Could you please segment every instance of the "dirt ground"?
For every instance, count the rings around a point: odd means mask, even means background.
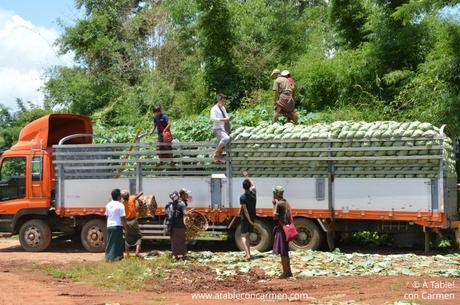
[[[231,277],[224,281],[216,281],[212,269],[198,266],[186,266],[176,270],[166,278],[151,284],[152,288],[142,292],[118,291],[95,287],[88,284],[53,278],[42,271],[33,268],[34,264],[50,263],[59,264],[87,261],[97,261],[103,259],[103,253],[86,253],[80,246],[63,242],[54,242],[47,252],[37,253],[27,253],[21,249],[17,240],[0,239],[0,305],[17,305],[36,304],[57,305],[130,304],[134,305],[167,304],[289,304],[390,304],[400,300],[400,304],[460,304],[460,278],[405,276],[372,276],[320,277],[286,280],[268,279],[254,269],[246,274]]]

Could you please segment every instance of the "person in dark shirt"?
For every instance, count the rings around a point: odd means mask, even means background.
[[[281,186],[276,186],[273,190],[273,214],[275,222],[274,233],[273,253],[281,256],[281,260],[283,272],[280,278],[292,277],[292,274],[290,266],[289,249],[288,242],[285,235],[282,225],[291,223],[291,214],[290,205],[284,197],[284,188]]]
[[[245,192],[240,198],[241,210],[240,208],[241,230],[241,240],[244,248],[245,254],[244,259],[249,260],[251,257],[250,252],[249,233],[253,231],[253,228],[256,215],[256,191],[255,184],[253,180],[249,178],[248,174],[245,172],[242,174],[247,178],[243,181],[242,185]]]
[[[180,199],[184,203],[187,208],[191,200],[191,191],[185,188],[183,188],[179,191]]]
[[[166,223],[169,228],[170,233],[171,245],[171,249],[173,258],[178,259],[184,259],[187,252],[186,239],[186,228],[184,222],[184,217],[186,206],[186,204],[180,199],[179,192],[175,191],[170,194],[170,198],[172,201],[167,204],[165,208],[166,219]]]
[[[158,137],[158,142],[157,149],[159,158],[173,158],[173,155],[170,153],[163,153],[162,151],[172,151],[172,146],[167,143],[164,138],[163,133],[165,131],[170,131],[171,124],[168,116],[162,111],[160,106],[156,105],[154,108],[155,113],[152,119],[153,121],[152,130],[151,128],[150,134],[154,134],[156,128]]]

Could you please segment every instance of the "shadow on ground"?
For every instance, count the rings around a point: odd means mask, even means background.
[[[341,243],[337,245],[341,252],[346,253],[351,253],[355,252],[365,254],[379,254],[384,255],[413,253],[419,255],[425,255],[424,247],[404,247],[388,245],[366,245],[350,242],[345,243]],[[239,251],[232,240],[228,241],[197,241],[188,245],[188,251],[203,251],[220,252]],[[65,237],[55,237],[46,252],[57,253],[84,253],[88,252],[83,247],[80,242],[73,241]],[[170,250],[170,245],[168,241],[143,241],[142,250],[144,252],[155,250],[165,251]],[[453,248],[433,248],[427,255],[443,255],[455,252]],[[16,244],[8,247],[0,248],[0,253],[17,252],[25,252],[19,244],[19,239]]]

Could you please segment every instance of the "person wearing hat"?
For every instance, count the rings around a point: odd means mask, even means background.
[[[295,81],[289,71],[286,72],[288,73],[286,77],[288,80],[289,85],[292,91],[292,97],[294,100],[295,102]]]
[[[165,141],[164,135],[165,131],[170,133],[170,128],[171,126],[169,118],[166,113],[162,112],[161,106],[157,105],[154,108],[153,124],[152,128],[149,134],[153,134],[156,128],[158,136],[158,142],[157,149],[159,158],[172,158],[174,154],[170,153],[159,153],[162,151],[172,151],[172,146],[166,144],[170,142]]]
[[[272,80],[274,77],[274,84],[273,89],[275,93],[275,100],[274,104],[275,108],[275,113],[272,119],[272,123],[277,122],[280,115],[284,115],[288,121],[292,121],[294,124],[298,124],[298,117],[295,111],[295,102],[293,98],[293,90],[289,83],[288,77],[290,74],[288,70],[284,70],[278,73],[279,70],[275,69],[271,74]]]
[[[290,264],[289,252],[289,248],[284,231],[282,227],[285,224],[291,224],[291,219],[290,214],[291,212],[290,205],[284,197],[284,188],[281,186],[276,186],[273,190],[273,215],[275,220],[275,224],[273,232],[274,236],[273,249],[273,253],[281,256],[281,260],[283,272],[280,278],[284,278],[291,277],[292,275]]]
[[[215,163],[224,163],[222,154],[226,144],[228,144],[230,140],[230,119],[228,114],[225,108],[225,103],[228,97],[222,93],[217,96],[217,103],[211,108],[210,115],[211,120],[213,123],[213,130],[218,142],[217,146],[214,153]]]
[[[126,217],[127,229],[125,235],[125,249],[127,257],[130,255],[129,250],[130,247],[136,247],[135,251],[135,255],[139,257],[141,256],[140,253],[142,237],[142,234],[139,227],[137,211],[139,206],[138,200],[143,195],[142,191],[131,197],[129,191],[125,190],[121,190],[121,196],[122,202],[125,207],[125,213]]]
[[[180,195],[177,191],[173,191],[169,196],[172,201],[167,204],[165,208],[165,216],[166,214],[165,223],[167,226],[170,235],[172,255],[174,259],[184,259],[187,252],[186,239],[186,228],[184,222],[184,217],[186,206],[186,204],[180,199]]]
[[[271,78],[272,80],[276,80],[276,78],[280,75],[281,71],[278,69],[274,69],[271,74]]]

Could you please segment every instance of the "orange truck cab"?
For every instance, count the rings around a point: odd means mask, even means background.
[[[14,234],[19,234],[22,247],[29,251],[41,251],[47,248],[51,240],[51,232],[63,232],[71,230],[78,224],[69,225],[71,218],[60,218],[55,211],[54,203],[56,179],[52,162],[53,158],[52,146],[58,143],[64,137],[75,134],[92,134],[92,128],[91,119],[87,116],[67,114],[52,114],[38,119],[25,126],[20,133],[18,143],[1,155],[0,180],[0,232]],[[79,144],[88,144],[93,141],[90,135],[69,140],[68,143]]]

